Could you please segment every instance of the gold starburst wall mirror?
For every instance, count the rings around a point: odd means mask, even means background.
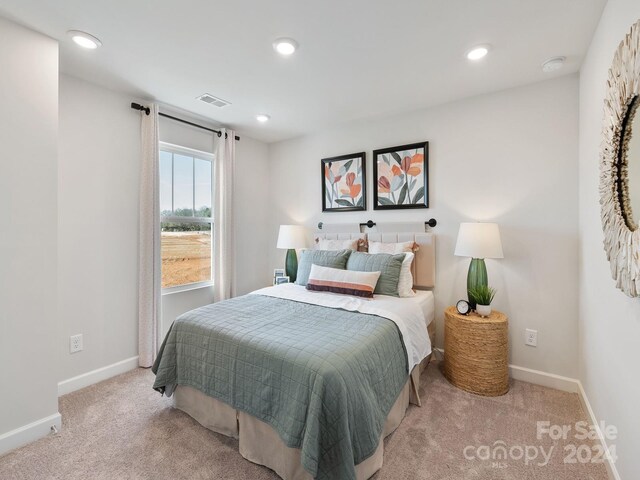
[[[611,273],[617,287],[629,296],[640,297],[640,192],[640,20],[632,26],[630,31],[619,45],[609,70],[604,108],[603,140],[600,167],[600,193],[601,217],[604,236],[604,246],[611,268]]]

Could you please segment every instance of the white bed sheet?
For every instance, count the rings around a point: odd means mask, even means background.
[[[419,305],[423,313],[425,321],[427,326],[435,319],[435,300],[434,295],[432,291],[423,291],[417,290],[415,296],[407,299],[416,301]]]
[[[407,354],[410,372],[427,356],[431,353],[431,345],[425,322],[431,304],[431,318],[433,314],[433,301],[429,301],[429,296],[421,293],[413,297],[401,298],[383,295],[376,295],[372,298],[366,298],[326,292],[310,291],[303,286],[292,284],[283,284],[264,288],[250,293],[297,301],[322,306],[375,315],[387,318],[395,323],[400,330]],[[433,292],[423,292],[427,294],[433,299]]]

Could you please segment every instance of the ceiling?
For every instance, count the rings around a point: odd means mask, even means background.
[[[61,71],[132,96],[154,99],[234,128],[246,135],[271,143],[346,122],[400,113],[576,72],[586,51],[606,0],[335,0],[312,1],[290,0],[232,0],[223,2],[208,0],[102,0],[1,0],[0,14],[59,40]],[[92,52],[77,47],[65,33],[72,28],[95,34],[104,45]],[[272,42],[282,36],[294,37],[301,46],[293,56],[284,59],[273,51]],[[470,47],[484,42],[493,45],[487,58],[473,64],[463,56]],[[559,54],[567,57],[566,67],[556,73],[543,73],[540,66],[543,61]],[[232,103],[221,109],[203,103],[195,98],[206,91]],[[263,125],[255,121],[255,114],[265,112],[273,118]]]

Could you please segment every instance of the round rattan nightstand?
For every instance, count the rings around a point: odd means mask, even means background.
[[[509,389],[508,358],[508,318],[502,312],[494,311],[486,318],[481,317],[474,312],[466,316],[458,313],[455,307],[451,306],[445,310],[444,368],[444,375],[452,384],[462,389],[479,395],[490,396],[497,396],[505,394]]]

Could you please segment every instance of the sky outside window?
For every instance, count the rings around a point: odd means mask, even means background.
[[[212,198],[212,165],[211,161],[187,155],[165,151],[160,151],[160,210],[166,214],[171,215],[178,211],[182,216],[211,216]],[[195,205],[195,215],[193,211]]]

